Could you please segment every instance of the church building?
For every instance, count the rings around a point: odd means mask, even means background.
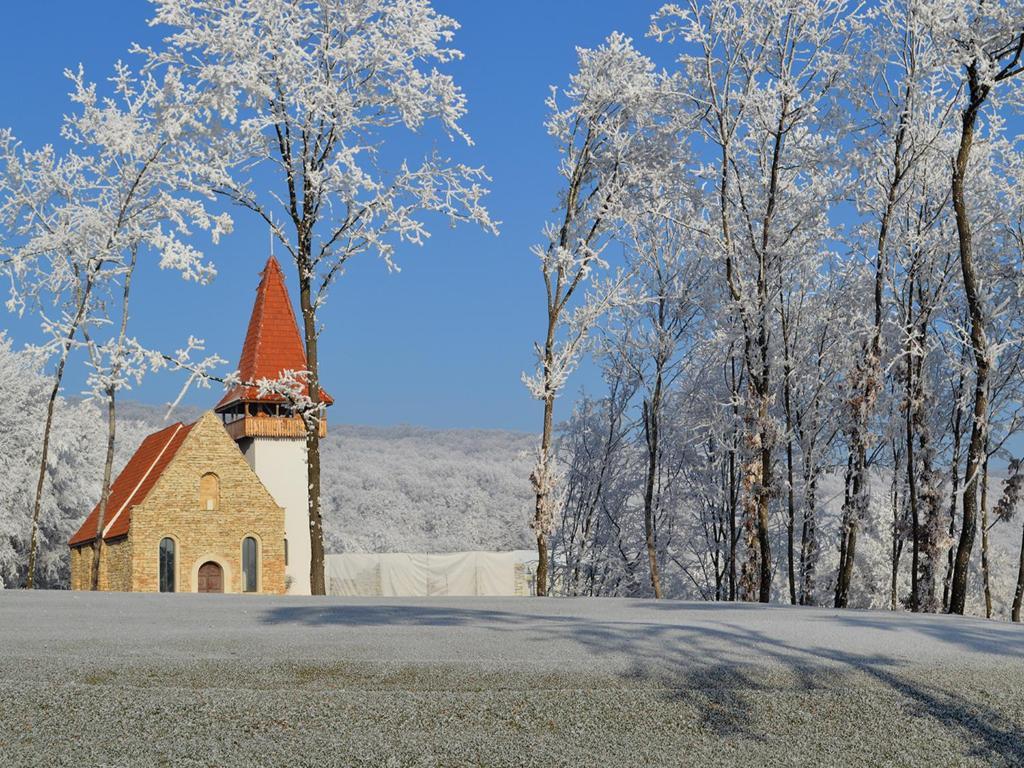
[[[104,546],[99,589],[121,591],[280,593],[310,594],[310,550],[305,429],[302,418],[289,413],[283,395],[262,395],[251,384],[262,379],[277,379],[283,371],[306,371],[306,356],[280,266],[272,256],[263,269],[238,368],[240,384],[229,390],[213,410],[191,425],[176,423],[147,437],[112,484],[103,531]],[[98,520],[98,504],[71,540],[71,589],[89,589],[92,551]],[[320,437],[326,436],[326,419],[320,420]],[[321,400],[329,405],[334,401],[321,389]]]

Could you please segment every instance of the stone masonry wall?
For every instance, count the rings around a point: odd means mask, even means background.
[[[99,589],[107,591],[132,591],[132,546],[129,538],[125,537],[113,541],[105,542],[103,547],[100,568]],[[91,558],[90,548],[86,548],[86,560]]]
[[[131,546],[126,536],[122,538],[105,542],[103,547],[99,581],[99,590],[110,591],[132,591],[132,569]],[[71,548],[70,556],[71,590],[90,590],[93,551],[91,542]]]
[[[70,588],[73,590],[83,590],[88,589],[88,573],[91,557],[91,549],[87,546],[71,547],[70,554]]]
[[[168,536],[176,540],[176,591],[196,591],[198,566],[207,561],[215,561],[223,568],[224,592],[240,592],[242,588],[241,551],[243,537],[254,536],[259,544],[259,592],[279,594],[284,592],[284,513],[264,487],[213,412],[207,412],[195,425],[143,503],[133,509],[130,529],[132,590],[157,592],[159,577],[158,549],[161,540]],[[219,477],[219,504],[216,510],[201,509],[199,499],[200,478],[211,471]]]

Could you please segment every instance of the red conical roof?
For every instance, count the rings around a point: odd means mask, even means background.
[[[275,257],[270,256],[262,273],[238,366],[239,377],[244,382],[255,382],[261,379],[277,379],[283,371],[307,371],[307,362],[304,347],[280,266]],[[270,394],[260,397],[258,387],[237,385],[226,393],[214,410],[220,411],[238,402],[258,402],[281,403],[286,401],[283,396]],[[330,406],[334,401],[321,389],[320,400]]]

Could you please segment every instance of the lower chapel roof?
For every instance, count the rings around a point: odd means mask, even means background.
[[[138,449],[112,484],[106,510],[103,532],[103,540],[110,540],[126,535],[129,530],[132,508],[143,502],[166,468],[173,459],[194,424],[186,425],[178,422],[146,437]],[[76,533],[68,540],[71,547],[91,542],[95,539],[100,507],[98,503]]]

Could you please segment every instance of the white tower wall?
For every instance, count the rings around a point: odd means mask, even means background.
[[[307,595],[311,594],[310,577],[311,547],[309,530],[307,460],[305,440],[301,438],[276,438],[254,437],[241,440],[239,444],[247,461],[278,504],[285,509],[285,529],[287,544],[287,562],[285,571],[288,594]]]

